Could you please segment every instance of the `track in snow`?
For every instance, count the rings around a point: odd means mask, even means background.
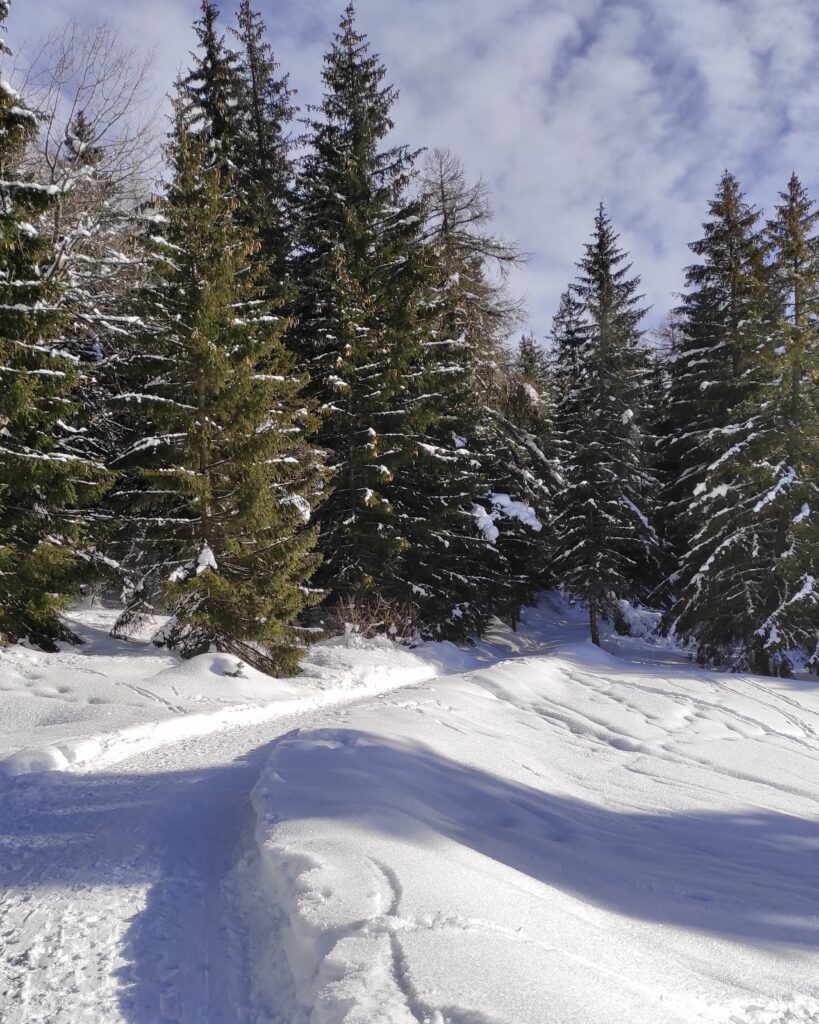
[[[348,701],[333,710],[313,711],[255,726],[228,730],[153,750],[103,773],[54,773],[0,780],[0,818],[4,823],[0,852],[0,1017],[4,1024],[248,1024],[252,1020],[241,935],[232,925],[232,911],[223,881],[251,848],[253,819],[250,797],[273,741],[296,727],[340,724]]]

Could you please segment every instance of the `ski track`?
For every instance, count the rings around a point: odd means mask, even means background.
[[[275,914],[266,906],[251,796],[276,741],[297,730],[339,729],[354,709],[388,704],[426,716],[457,733],[469,734],[436,715],[456,710],[439,699],[405,700],[389,695],[406,688],[426,689],[425,680],[405,680],[388,690],[340,693],[333,703],[274,714],[267,720],[227,723],[181,738],[146,737],[144,728],[126,729],[92,761],[67,771],[0,779],[0,1022],[15,1024],[291,1024],[295,1010],[292,982],[279,952],[281,1003],[261,1014],[250,971],[260,958],[245,945],[248,913],[266,914],[272,943],[277,942]],[[694,754],[665,748],[665,744],[715,707],[693,695],[695,685],[717,687],[740,707],[747,697],[725,677],[669,668],[647,681],[648,665],[625,661],[613,668],[614,680],[563,661],[562,676],[586,696],[582,711],[550,696],[528,706],[516,704],[518,724],[537,731],[569,730],[581,745],[605,745],[623,752],[628,770],[642,775],[641,755],[651,754],[655,781],[658,762],[698,765],[726,776],[731,772]],[[600,965],[540,938],[478,918],[453,915],[417,918],[402,910],[402,882],[387,862],[367,857],[384,911],[360,923],[360,935],[381,936],[409,1018],[421,1024],[478,1024],[478,1017],[457,1007],[425,1004],[414,987],[401,936],[427,931],[494,934],[575,963],[579,972],[604,984],[608,973]],[[756,733],[814,750],[818,732],[806,721],[810,714],[795,697],[778,692],[779,707],[765,700],[765,686],[741,675],[736,684],[756,692],[755,705],[777,715],[782,728],[722,703],[720,726],[742,738]],[[631,689],[678,706],[671,720],[666,716],[656,740],[631,734],[603,709],[618,705],[650,727],[655,717],[626,696]],[[811,1005],[802,1016],[778,1015],[750,1005],[730,1020],[736,1024],[815,1020]],[[118,684],[181,715],[186,709],[147,689],[119,680]],[[523,644],[508,659],[550,654],[559,643]],[[610,973],[610,979],[652,997],[651,986]],[[817,795],[796,786],[788,791],[813,801]],[[542,772],[522,763],[523,770],[541,779]],[[764,779],[735,773],[765,786]],[[619,685],[628,673],[628,691]],[[259,895],[259,907],[247,907]]]
[[[166,745],[122,762],[107,771],[59,772],[0,780],[0,818],[6,823],[0,845],[0,1020],[10,1024],[250,1024],[249,980],[245,975],[242,937],[231,925],[234,915],[224,881],[242,859],[252,860],[253,816],[249,795],[265,763],[271,745],[278,737],[301,727],[338,727],[348,706],[374,700],[357,693],[329,709],[312,709],[255,726],[235,728]]]

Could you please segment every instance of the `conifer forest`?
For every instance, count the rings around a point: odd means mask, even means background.
[[[704,666],[778,676],[819,669],[819,209],[796,173],[783,183],[778,204],[763,213],[728,168],[691,228],[690,265],[680,269],[679,296],[659,327],[648,328],[640,275],[604,202],[588,212],[588,236],[550,323],[528,327],[507,279],[526,254],[494,230],[488,186],[470,177],[454,151],[403,146],[396,89],[350,3],[325,48],[320,104],[300,109],[291,70],[278,65],[274,37],[251,0],[242,0],[235,18],[203,0],[184,69],[173,85],[158,161],[144,127],[127,119],[129,69],[113,65],[110,91],[64,109],[3,80],[0,86],[0,641],[50,651],[79,640],[63,614],[83,594],[120,602],[113,635],[126,639],[159,611],[166,616],[153,642],[189,658],[215,649],[271,675],[293,675],[313,640],[351,628],[408,644],[431,639],[473,644],[497,618],[513,629],[541,591],[560,591],[584,610],[589,638],[599,644],[603,624],[628,634],[631,608],[654,609],[662,629]]]
[[[808,0],[354,0],[191,0],[0,0],[0,1024],[819,1024],[819,191],[819,4]]]

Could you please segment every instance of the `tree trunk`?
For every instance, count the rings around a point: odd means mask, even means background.
[[[211,511],[209,474],[210,472],[208,444],[204,436],[204,432],[207,421],[207,413],[206,396],[204,386],[200,381],[197,396],[198,400],[197,421],[200,430],[199,451],[199,472],[208,484],[206,493],[201,496],[200,513],[200,522],[201,540],[209,546],[211,537]]]
[[[599,647],[601,645],[600,640],[599,625],[597,607],[597,602],[595,597],[589,598],[589,617],[590,635],[592,643]]]

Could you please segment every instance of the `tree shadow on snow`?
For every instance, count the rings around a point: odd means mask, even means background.
[[[309,782],[305,811],[311,818],[357,818],[384,833],[421,840],[429,829],[545,884],[631,918],[692,929],[748,944],[785,944],[819,949],[819,822],[770,811],[726,813],[709,811],[626,813],[508,781],[445,758],[422,746],[395,742],[356,731],[301,732],[291,754],[283,740],[281,770],[301,802],[301,778]],[[289,817],[287,802],[281,816]]]
[[[819,823],[775,813],[623,813],[498,778],[442,757],[428,749],[350,730],[323,730],[283,738],[277,745],[290,781],[281,816],[289,818],[288,801],[295,800],[293,813],[334,820],[362,817],[384,833],[413,839],[436,832],[543,883],[633,918],[687,928],[749,944],[819,948]],[[216,769],[143,775],[122,774],[29,776],[0,782],[0,886],[7,892],[47,886],[62,892],[89,886],[107,889],[114,905],[128,887],[147,889],[147,900],[136,899],[131,920],[119,950],[120,1012],[128,1024],[156,1024],[161,1021],[238,1024],[235,1007],[243,1002],[228,986],[242,971],[231,959],[242,956],[223,914],[221,887],[254,823],[248,799],[237,804],[236,794],[250,791],[272,747],[263,747],[230,765]],[[213,821],[225,842],[209,842]]]
[[[249,840],[254,820],[248,796],[237,803],[236,792],[248,794],[265,761],[266,746],[226,767],[185,772],[83,775],[57,773],[0,781],[0,892],[54,886],[57,900],[87,886],[106,890],[114,917],[132,915],[118,951],[121,965],[117,970],[120,1013],[129,1024],[159,1024],[168,1020],[189,1024],[241,1024],[236,1014],[246,994],[232,990],[242,983],[242,965],[235,963],[237,948],[224,907],[222,883]],[[223,842],[209,842],[210,825],[215,822]],[[50,915],[56,929],[60,918]]]

